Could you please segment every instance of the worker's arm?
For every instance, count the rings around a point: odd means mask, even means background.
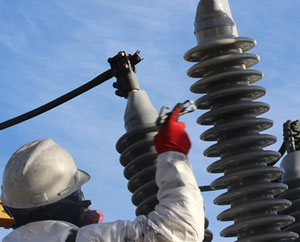
[[[204,232],[204,216],[202,196],[201,195],[193,174],[192,169],[184,154],[177,152],[171,151],[159,155],[157,167],[156,179],[159,189],[158,197],[159,203],[156,207],[154,212],[149,214],[149,219],[155,222],[159,234],[156,241],[195,241],[199,242],[203,240]],[[160,240],[160,235],[165,239]]]
[[[129,241],[140,242],[144,241],[163,242],[182,242],[186,241],[193,242],[202,242],[204,234],[204,220],[203,201],[190,165],[186,155],[190,146],[188,137],[184,129],[184,124],[175,122],[177,118],[175,113],[175,117],[170,118],[169,122],[159,133],[155,139],[156,148],[159,154],[157,162],[156,181],[159,188],[158,197],[159,203],[151,213],[146,216],[138,216],[133,222],[127,221],[119,221],[85,226],[78,231],[76,242],[101,241],[111,241],[118,242]]]
[[[190,164],[187,159],[187,155],[191,146],[189,138],[185,130],[185,124],[181,122],[177,122],[178,117],[181,107],[177,105],[171,114],[167,123],[154,139],[155,146],[158,153],[158,157],[156,177],[156,181],[159,188],[158,197],[159,203],[156,207],[154,212],[148,216],[154,221],[158,221],[158,225],[161,224],[166,225],[160,227],[160,232],[167,241],[202,241],[204,233],[204,220],[203,201]]]

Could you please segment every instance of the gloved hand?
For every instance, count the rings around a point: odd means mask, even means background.
[[[82,226],[91,224],[95,224],[102,223],[104,219],[104,216],[100,210],[87,210],[84,214],[82,220]]]
[[[155,137],[154,140],[155,147],[158,154],[160,154],[169,151],[175,151],[183,153],[187,155],[191,146],[191,143],[187,133],[185,129],[185,123],[181,122],[177,122],[179,114],[182,108],[182,104],[177,104],[173,110],[172,111],[167,121],[167,122]]]

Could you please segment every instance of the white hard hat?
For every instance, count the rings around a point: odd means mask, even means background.
[[[70,154],[64,149],[58,145],[51,139],[41,139],[25,145],[16,151],[9,160],[7,164],[3,175],[1,200],[4,205],[8,207],[22,209],[38,207],[54,203],[66,197],[77,190],[91,178],[86,172],[77,169],[74,161]]]

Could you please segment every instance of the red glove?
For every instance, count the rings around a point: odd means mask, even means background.
[[[155,147],[158,154],[160,154],[169,151],[175,151],[183,153],[187,155],[191,146],[191,143],[187,133],[184,128],[185,128],[185,123],[181,122],[177,122],[179,114],[181,110],[180,105],[176,105],[176,106],[171,113],[168,121],[167,122],[157,135],[155,136],[154,141]]]

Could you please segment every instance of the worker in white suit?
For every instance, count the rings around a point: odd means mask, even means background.
[[[175,107],[167,123],[155,137],[154,141],[158,156],[157,160],[156,181],[159,188],[157,197],[159,201],[154,210],[147,215],[138,215],[134,221],[118,221],[107,223],[100,223],[103,218],[99,212],[89,210],[90,201],[84,199],[81,189],[82,185],[88,181],[90,177],[87,173],[76,168],[74,161],[69,153],[50,139],[38,140],[25,145],[15,152],[6,165],[3,178],[1,199],[6,211],[15,218],[16,223],[13,231],[4,238],[2,242],[67,242],[71,241],[82,242],[141,242],[145,241],[162,242],[201,242],[204,237],[204,218],[203,201],[190,164],[187,157],[191,144],[188,136],[184,128],[185,124],[177,121],[180,110],[179,106]]]

